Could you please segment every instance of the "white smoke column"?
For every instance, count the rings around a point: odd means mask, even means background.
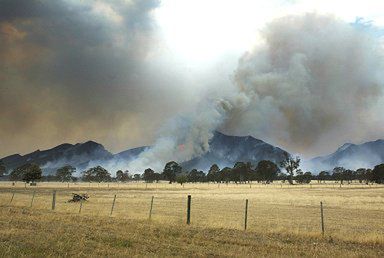
[[[346,23],[331,16],[322,16],[315,14],[308,14],[301,16],[289,16],[274,21],[261,32],[266,42],[241,58],[235,76],[235,81],[240,91],[250,98],[249,107],[233,112],[225,127],[226,131],[238,134],[250,134],[284,147],[291,151],[305,154],[328,151],[341,143],[369,138],[372,132],[380,128],[372,128],[372,114],[379,115],[371,110],[381,95],[384,83],[383,72],[383,49],[379,39],[366,32],[364,27]],[[383,122],[383,116],[379,119]]]
[[[230,103],[224,100],[217,101],[210,100],[203,103],[195,112],[187,114],[171,119],[161,130],[158,138],[154,145],[148,150],[140,154],[137,159],[128,164],[130,171],[143,172],[148,166],[157,171],[161,171],[166,163],[173,160],[179,162],[187,161],[203,154],[209,150],[209,141],[213,136],[213,132],[225,121],[226,114],[231,107]]]

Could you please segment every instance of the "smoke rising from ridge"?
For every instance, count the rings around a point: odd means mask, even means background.
[[[141,155],[130,166],[142,169],[147,165],[159,169],[169,160],[183,161],[200,155],[209,150],[208,142],[212,136],[212,131],[217,129],[234,134],[253,135],[288,149],[305,155],[323,151],[331,144],[337,145],[352,138],[362,139],[372,137],[372,133],[384,133],[371,130],[373,120],[370,114],[378,115],[375,109],[380,108],[377,101],[381,99],[384,82],[383,69],[384,62],[383,49],[378,39],[368,34],[363,28],[339,20],[334,17],[312,13],[300,16],[291,16],[278,19],[267,25],[262,32],[264,42],[242,56],[233,79],[236,89],[220,103],[221,110],[219,113],[214,105],[203,105],[203,109],[191,115],[186,126],[183,121],[173,120],[170,126],[165,126],[153,148]],[[181,152],[176,148],[180,144],[186,144],[187,152]],[[223,96],[217,96],[219,100]],[[383,124],[380,118],[379,123]]]

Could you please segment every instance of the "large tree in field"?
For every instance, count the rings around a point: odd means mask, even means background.
[[[244,163],[246,162],[236,162],[232,170],[231,176],[231,180],[237,182],[237,181],[241,182],[248,181],[251,179],[252,171],[252,166],[250,162]]]
[[[278,172],[280,172],[280,170],[277,165],[273,162],[268,160],[263,160],[258,163],[258,164],[255,171],[256,177],[257,180],[264,181],[267,183],[273,182],[273,181],[277,176]]]
[[[176,180],[177,175],[181,174],[182,172],[182,168],[178,163],[174,161],[169,161],[165,166],[163,171],[163,175],[166,180],[169,180],[169,183],[175,182]]]
[[[336,167],[333,169],[333,173],[332,176],[334,180],[339,181],[340,181],[341,184],[343,184],[346,169],[343,167]]]
[[[111,176],[109,172],[107,170],[100,166],[99,166],[88,169],[87,171],[83,172],[83,180],[86,181],[91,181],[98,182],[109,181],[111,180]]]
[[[34,182],[37,180],[41,179],[42,175],[42,171],[38,164],[31,163],[27,163],[13,170],[10,175],[10,179],[15,181],[20,180],[27,182]]]
[[[319,183],[321,183],[321,181],[326,182],[324,181],[330,179],[330,173],[326,171],[322,171],[318,174],[317,178]]]
[[[302,184],[309,184],[311,181],[312,177],[312,173],[310,172],[305,172],[305,173],[299,169],[296,173],[297,174],[295,179],[297,183]]]
[[[384,163],[376,166],[375,166],[373,170],[372,171],[372,176],[371,174],[372,179],[375,183],[382,184],[384,183]]]
[[[151,183],[156,180],[156,175],[154,171],[151,168],[147,168],[147,170],[146,168],[143,174],[143,178],[148,184],[148,182]]]
[[[288,180],[290,184],[293,184],[293,178],[294,174],[299,167],[300,165],[300,159],[297,155],[294,159],[292,156],[285,152],[284,157],[285,155],[284,159],[280,162],[280,167],[284,168],[286,171],[288,175]]]
[[[68,182],[72,180],[72,175],[76,172],[76,168],[70,165],[67,165],[62,167],[58,169],[57,168],[56,175],[57,179],[60,181],[64,182]]]
[[[225,181],[227,183],[231,181],[232,173],[232,168],[226,167],[224,168],[220,171],[220,177],[221,181]]]
[[[207,180],[213,182],[215,181],[218,182],[220,181],[219,174],[220,174],[220,170],[217,164],[213,164],[210,168],[207,175]]]
[[[129,172],[127,169],[124,173],[122,170],[118,170],[116,173],[116,180],[122,182],[129,181],[130,177]]]
[[[202,171],[198,171],[197,169],[193,169],[187,174],[187,178],[188,182],[204,182],[206,178],[205,173]]]
[[[355,173],[357,180],[359,180],[360,183],[367,182],[368,182],[367,173],[367,169],[365,168],[360,168],[358,169],[357,169]]]

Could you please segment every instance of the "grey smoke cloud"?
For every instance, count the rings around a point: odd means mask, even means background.
[[[1,81],[0,102],[0,156],[16,153],[30,152],[38,148],[47,148],[63,142],[81,142],[91,139],[104,143],[109,149],[116,150],[150,143],[154,129],[167,117],[175,114],[176,106],[187,107],[185,89],[179,82],[179,78],[153,60],[159,44],[156,25],[151,14],[160,4],[157,0],[140,1],[136,0],[93,1],[89,0],[83,1],[61,0],[56,1],[24,0],[5,0],[0,2],[0,77]]]
[[[241,134],[250,132],[254,135],[285,147],[292,151],[307,155],[327,151],[345,142],[369,139],[378,135],[383,135],[383,128],[371,128],[376,123],[383,124],[383,118],[377,111],[380,107],[384,82],[383,66],[384,62],[383,47],[377,37],[373,37],[361,27],[346,23],[331,16],[323,16],[312,13],[301,16],[291,16],[278,19],[269,24],[262,32],[264,43],[241,57],[234,80],[240,91],[248,97],[250,103],[246,108],[234,113],[223,128]],[[372,116],[381,120],[375,122]]]
[[[373,124],[383,124],[383,117],[376,111],[380,108],[384,83],[383,67],[384,63],[383,47],[379,39],[374,37],[358,26],[354,26],[331,16],[318,15],[313,13],[300,16],[291,16],[278,19],[268,24],[262,32],[264,42],[242,56],[234,75],[233,82],[236,87],[226,96],[216,95],[219,105],[207,105],[201,110],[192,115],[187,126],[175,120],[176,126],[166,126],[153,148],[142,154],[138,159],[129,165],[135,167],[154,166],[157,170],[166,162],[170,160],[184,161],[200,155],[209,150],[208,143],[214,130],[221,130],[232,134],[245,135],[250,134],[283,147],[291,152],[296,152],[307,156],[324,151],[329,151],[345,142],[367,139],[371,139],[376,134],[383,134],[383,126],[371,129]],[[187,151],[178,150],[177,145],[185,142],[188,147]]]

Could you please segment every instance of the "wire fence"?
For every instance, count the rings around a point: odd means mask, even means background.
[[[188,210],[187,199],[191,195],[190,216],[190,224],[199,227],[226,228],[256,231],[289,231],[321,234],[323,229],[326,235],[342,235],[346,237],[352,237],[357,235],[361,237],[379,237],[384,238],[384,188],[380,186],[351,186],[342,190],[337,188],[322,197],[322,192],[334,186],[308,187],[298,188],[276,185],[272,186],[248,185],[211,185],[205,189],[206,185],[186,185],[183,191],[182,186],[160,185],[147,185],[142,182],[140,186],[130,185],[130,189],[125,189],[111,184],[108,189],[105,185],[88,188],[82,184],[75,189],[70,187],[65,190],[65,185],[56,189],[46,186],[9,189],[0,187],[0,204],[3,208],[9,206],[53,211],[59,213],[79,214],[83,216],[108,216],[138,220],[151,220],[163,223],[172,223],[183,224],[187,223]],[[72,193],[80,194],[86,192],[90,195],[89,201],[77,202],[68,202],[72,197]],[[364,195],[356,194],[357,189],[365,190]],[[323,219],[322,221],[320,201],[323,203]]]

